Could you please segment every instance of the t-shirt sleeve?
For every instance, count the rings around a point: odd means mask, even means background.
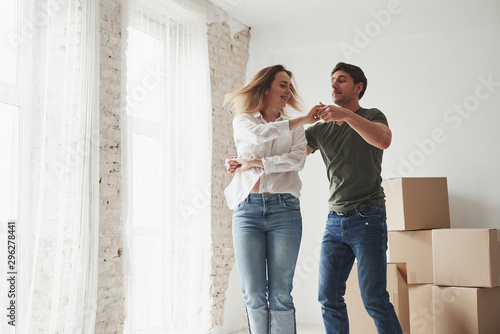
[[[375,123],[382,123],[389,127],[388,122],[386,117],[380,110],[373,108],[374,109],[370,109],[368,115],[367,119]]]
[[[317,131],[317,127],[313,125],[314,126],[310,126],[306,129],[305,130],[305,134],[307,142],[307,145],[313,149],[314,150],[313,153],[318,149],[318,145],[316,140],[317,136],[316,135]]]

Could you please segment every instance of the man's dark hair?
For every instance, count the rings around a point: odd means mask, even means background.
[[[331,73],[331,77],[333,77],[334,73],[337,71],[341,70],[349,74],[353,78],[354,84],[356,84],[360,82],[363,83],[363,87],[359,95],[359,99],[361,99],[365,92],[367,87],[367,79],[364,73],[361,69],[360,67],[342,62],[338,62],[334,68]]]

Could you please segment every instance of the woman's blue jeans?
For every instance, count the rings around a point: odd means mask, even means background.
[[[355,259],[357,259],[358,277],[361,295],[365,308],[374,321],[379,334],[394,334],[403,333],[386,289],[386,271],[387,231],[385,206],[379,204],[364,211],[356,210],[350,214],[342,215],[331,212],[328,217],[321,248],[319,275],[319,301],[322,306],[323,320],[327,334],[340,333],[345,334],[349,333],[349,326],[346,305],[343,297],[345,293],[347,280]]]
[[[235,254],[242,282],[242,288],[247,314],[250,333],[255,334],[296,334],[295,310],[291,294],[293,278],[301,240],[302,230],[302,221],[299,200],[291,194],[265,194],[251,194],[233,211],[233,237]]]

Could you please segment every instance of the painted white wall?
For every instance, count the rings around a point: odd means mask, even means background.
[[[398,176],[447,176],[452,227],[500,228],[500,173],[496,170],[500,163],[500,53],[500,3],[496,1],[426,1],[392,0],[385,3],[378,1],[372,5],[365,1],[359,11],[343,13],[341,7],[332,13],[318,12],[317,17],[264,26],[252,27],[247,79],[265,66],[281,63],[294,72],[298,83],[298,88],[308,108],[318,102],[331,103],[329,74],[337,61],[346,61],[361,66],[368,79],[367,91],[360,104],[365,107],[377,107],[387,115],[393,134],[392,146],[384,153],[383,178]],[[309,157],[301,176],[304,185],[302,190],[303,240],[297,267],[294,295],[297,308],[297,320],[301,323],[321,323],[321,313],[317,298],[317,276],[319,243],[327,214],[328,183],[321,156],[317,153]],[[234,303],[241,302],[241,294],[234,294],[239,300]],[[231,279],[239,279],[236,274]]]

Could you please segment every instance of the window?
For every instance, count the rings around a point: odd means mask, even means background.
[[[19,2],[12,0],[7,0],[0,5],[0,59],[2,59],[2,66],[0,66],[0,152],[2,159],[5,163],[0,164],[0,182],[2,191],[0,194],[0,220],[4,221],[18,218],[18,181],[19,159],[19,130],[20,114],[19,81],[18,77],[19,69],[19,56],[18,47],[15,41],[15,37],[18,33],[18,22]]]
[[[209,328],[208,322],[210,271],[210,257],[211,111],[206,24],[203,17],[196,8],[177,2],[129,1],[127,30],[126,73],[126,129],[123,140],[126,145],[124,157],[127,221],[129,275],[127,333],[206,333]]]

